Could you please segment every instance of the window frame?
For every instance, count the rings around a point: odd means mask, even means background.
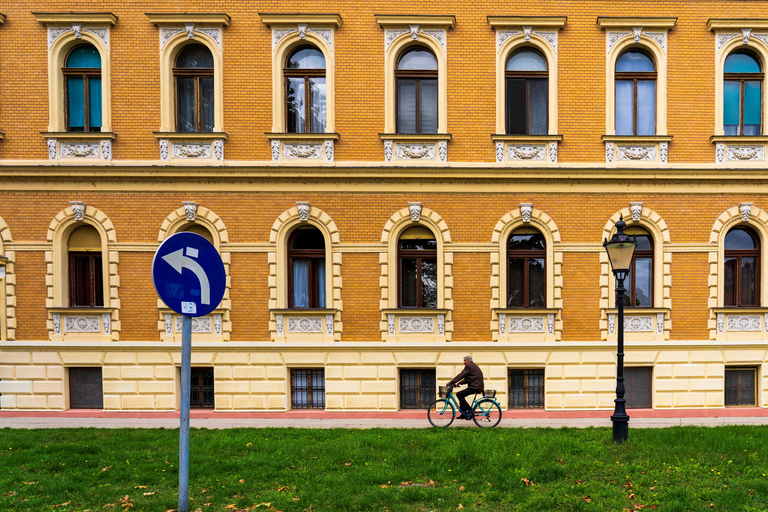
[[[290,381],[291,409],[326,409],[325,377],[324,368],[290,368]],[[300,405],[294,400],[295,392],[295,380],[294,376],[298,372],[306,372],[307,385],[306,389],[307,397],[307,405]],[[322,391],[322,403],[315,406],[313,396],[315,391]],[[313,379],[317,374],[322,374],[322,387],[315,387]]]
[[[737,48],[729,52],[725,57],[723,64],[723,110],[722,129],[725,134],[725,82],[740,82],[739,119],[739,123],[736,136],[744,136],[744,121],[745,81],[760,81],[760,136],[764,133],[763,113],[765,106],[764,101],[765,74],[764,70],[758,73],[728,73],[724,71],[725,64],[727,60],[731,55],[739,53],[748,54],[756,60],[762,66],[763,64],[760,58],[752,51],[741,48]]]
[[[624,308],[631,309],[654,308],[655,300],[654,294],[655,286],[654,280],[655,276],[655,251],[654,238],[652,234],[643,228],[642,229],[646,232],[642,234],[627,233],[634,236],[646,236],[649,240],[651,248],[642,250],[634,250],[630,265],[629,282],[627,285],[627,294],[629,297],[629,302],[625,301]],[[636,297],[636,259],[638,258],[649,258],[651,262],[651,271],[650,282],[651,286],[649,291],[651,301],[650,305],[644,306],[634,306],[634,300]]]
[[[212,78],[212,86],[215,90],[215,68],[177,68],[176,64],[181,53],[191,46],[196,44],[201,46],[211,53],[211,56],[215,67],[215,60],[212,52],[207,46],[198,42],[186,45],[180,48],[174,57],[173,61],[174,65],[171,70],[173,78],[173,104],[175,131],[180,132],[178,101],[178,77],[194,78],[194,101],[195,131],[191,132],[183,132],[192,134],[197,133],[210,133],[203,131],[203,105],[202,88],[200,84],[201,78]],[[215,91],[212,91],[214,104],[210,107],[213,111],[214,117],[214,125],[211,132],[215,131],[216,97]]]
[[[326,248],[320,249],[293,249],[292,246],[294,240],[302,230],[301,227],[295,229],[288,235],[286,244],[288,292],[288,309],[319,309],[319,289],[317,285],[317,272],[318,260],[323,259],[327,277],[327,267]],[[294,288],[293,273],[293,258],[305,258],[309,260],[308,271],[309,307],[298,307],[293,304],[293,292]],[[317,230],[326,245],[325,237],[320,229],[314,226],[311,228]],[[327,296],[326,298],[326,308],[327,306]]]
[[[614,78],[613,82],[614,88],[614,132],[616,128],[616,118],[618,115],[618,109],[616,103],[618,96],[616,93],[616,87],[619,81],[627,81],[631,80],[633,84],[633,109],[632,114],[633,134],[621,134],[621,136],[638,136],[637,130],[638,114],[638,81],[648,81],[652,80],[654,84],[654,133],[649,135],[654,136],[658,134],[658,97],[659,93],[658,80],[658,66],[654,58],[654,54],[643,48],[631,47],[625,49],[618,54],[614,66]],[[632,51],[636,51],[645,54],[652,62],[656,71],[650,72],[620,72],[615,70],[621,57],[625,54]]]
[[[423,306],[422,279],[422,265],[421,261],[424,259],[434,259],[436,266],[439,264],[438,259],[437,237],[433,234],[436,246],[435,250],[405,250],[401,249],[401,240],[402,234],[410,228],[405,228],[399,235],[397,241],[397,282],[398,286],[397,301],[397,307],[401,309],[423,309],[430,310],[439,308],[438,290],[440,285],[439,275],[439,271],[437,272],[436,295],[436,303],[435,307]],[[417,291],[416,289],[417,306],[403,306],[403,288],[402,263],[403,259],[416,259],[417,274],[416,279]]]
[[[103,382],[103,367],[70,367],[67,369],[68,373],[69,409],[104,409],[103,401],[104,399]],[[86,377],[92,377],[98,372],[100,379],[99,385],[101,393],[99,397],[93,396],[88,397],[94,402],[83,402],[73,405],[73,397],[80,398],[75,390],[79,379]],[[79,377],[72,376],[73,372],[83,374]],[[90,373],[91,375],[86,375]]]
[[[399,368],[399,401],[400,409],[425,409],[436,398],[437,387],[436,368]],[[405,404],[405,398],[406,390],[404,380],[404,372],[415,373],[417,382],[415,387],[416,401],[414,404]],[[422,378],[426,375],[433,380],[434,384],[432,388],[426,387],[422,386]],[[424,395],[431,389],[433,393]]]
[[[738,225],[731,228],[727,231],[723,240],[723,307],[761,307],[761,288],[760,284],[761,276],[760,268],[761,262],[761,247],[759,235],[750,226]],[[743,257],[755,257],[755,304],[741,304],[741,289],[742,275],[740,262]],[[754,241],[756,249],[747,249],[729,250],[725,248],[726,239],[733,230],[741,230],[747,232]],[[736,258],[737,262],[734,283],[736,304],[725,304],[726,292],[725,279],[726,268],[725,270],[726,260],[730,258]]]
[[[508,381],[508,409],[514,410],[519,409],[545,409],[546,405],[546,373],[544,368],[509,368],[507,373]],[[512,404],[513,394],[513,372],[523,372],[523,378],[524,382],[522,390],[524,398],[523,405]],[[530,395],[531,391],[536,391],[539,389],[529,386],[529,372],[533,372],[540,373],[541,379],[541,405],[536,404],[531,405]]]
[[[754,407],[758,405],[758,395],[759,391],[758,382],[758,370],[756,367],[746,366],[734,366],[732,367],[726,366],[724,373],[724,403],[724,407]],[[730,371],[751,371],[753,375],[753,394],[751,403],[727,403],[726,397],[727,399],[728,388],[726,384],[726,374]],[[737,387],[739,398],[738,402],[741,402],[741,386]]]
[[[420,91],[422,81],[434,81],[437,95],[439,96],[438,82],[439,76],[439,63],[437,57],[432,49],[423,45],[410,45],[402,49],[397,55],[394,72],[395,84],[395,133],[402,134],[398,121],[400,111],[399,108],[399,83],[402,79],[415,81],[415,122],[416,130],[413,135],[433,135],[439,133],[440,105],[439,98],[436,98],[436,107],[435,117],[438,124],[434,133],[421,132],[421,98]],[[429,52],[435,60],[436,70],[404,70],[398,69],[400,60],[409,52],[418,50]]]
[[[546,308],[548,295],[547,291],[548,279],[547,238],[541,231],[536,230],[543,240],[544,244],[544,249],[540,250],[513,250],[509,247],[516,230],[512,230],[507,236],[506,261],[506,274],[507,286],[506,309],[539,309]],[[543,276],[544,276],[543,289],[544,306],[530,306],[530,286],[529,263],[530,259],[543,259],[544,263]],[[522,259],[524,262],[524,271],[523,298],[524,306],[520,307],[516,306],[510,306],[509,302],[512,295],[510,264],[513,259],[517,260]]]
[[[69,49],[64,57],[64,65],[61,69],[63,80],[64,120],[64,125],[67,132],[80,133],[75,130],[71,130],[69,124],[69,82],[68,78],[79,77],[83,79],[84,124],[83,131],[85,133],[102,131],[102,127],[91,127],[89,122],[90,120],[90,78],[97,78],[102,79],[102,68],[83,68],[66,67],[66,63],[70,55],[78,48],[90,46],[99,52],[98,48],[88,43],[76,45]],[[103,99],[102,101],[102,114],[103,112]],[[101,86],[103,89],[103,80]]]
[[[68,261],[69,303],[69,308],[104,308],[104,302],[103,260],[101,251],[68,251],[67,252]],[[76,304],[77,290],[82,289],[79,285],[75,269],[75,259],[88,259],[88,274],[86,286],[90,304]]]
[[[195,409],[215,409],[215,375],[213,367],[190,367],[190,408]],[[203,380],[210,371],[211,385],[206,385]],[[212,397],[210,401],[205,400],[205,395],[207,391],[211,392]],[[195,382],[196,373],[198,382]]]
[[[505,61],[504,79],[505,115],[504,119],[505,127],[505,134],[510,135],[520,135],[541,136],[550,134],[549,127],[550,123],[549,114],[550,105],[549,90],[550,86],[549,79],[549,62],[546,56],[538,47],[524,46],[520,46],[515,48],[510,52]],[[526,87],[526,95],[525,99],[526,113],[526,132],[522,134],[510,134],[510,110],[509,85],[509,79],[525,79]],[[531,133],[530,83],[530,79],[542,79],[543,77],[546,81],[546,87],[547,91],[545,116],[547,127],[544,134],[535,134]],[[509,62],[516,53],[526,51],[535,51],[545,62],[547,66],[547,71],[510,71],[506,69]]]
[[[312,89],[310,86],[310,78],[323,77],[326,81],[326,115],[325,124],[327,127],[328,122],[327,97],[328,82],[327,75],[327,63],[326,68],[318,69],[301,68],[297,69],[286,67],[289,60],[293,54],[305,48],[315,49],[321,53],[326,61],[325,56],[321,48],[311,44],[297,45],[288,52],[287,52],[283,67],[283,76],[284,110],[283,114],[285,123],[285,133],[292,133],[301,134],[324,133],[326,132],[312,132],[312,125],[311,109],[312,103]],[[306,130],[301,132],[288,132],[288,121],[289,117],[288,108],[288,88],[289,78],[303,78],[304,78],[305,95],[304,99],[305,103],[305,108]]]
[[[635,373],[632,377],[633,379],[641,369],[643,371],[648,371],[648,405],[634,405],[631,399],[635,394],[634,392],[638,387],[628,384],[624,387],[628,390],[626,397],[626,409],[642,409],[653,408],[653,366],[629,366],[624,368],[624,374],[625,382],[627,381],[630,374]]]

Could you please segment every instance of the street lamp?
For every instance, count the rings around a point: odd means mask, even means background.
[[[616,304],[618,312],[618,319],[617,342],[618,346],[617,361],[617,380],[615,405],[614,414],[610,417],[613,424],[613,441],[620,444],[628,439],[628,427],[629,417],[626,412],[624,396],[625,392],[623,370],[624,346],[623,333],[624,329],[623,300],[625,291],[624,280],[629,272],[634,251],[637,244],[635,238],[624,233],[625,223],[620,215],[620,219],[616,226],[616,232],[610,241],[604,240],[603,245],[607,252],[611,267],[617,281],[616,290]]]

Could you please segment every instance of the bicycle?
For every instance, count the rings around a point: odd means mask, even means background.
[[[451,425],[455,418],[457,410],[460,410],[456,399],[452,391],[455,386],[440,386],[439,389],[440,398],[436,399],[429,407],[427,412],[428,418],[433,427],[447,427]],[[499,424],[502,415],[500,405],[495,399],[495,390],[485,390],[482,397],[478,400],[476,394],[470,407],[473,412],[472,419],[477,426],[483,428],[491,428],[495,427]]]

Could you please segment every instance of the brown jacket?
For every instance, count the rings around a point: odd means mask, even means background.
[[[449,382],[450,386],[465,380],[468,388],[483,391],[484,389],[484,385],[483,374],[481,370],[474,362],[470,362],[467,366],[466,364],[462,372]]]

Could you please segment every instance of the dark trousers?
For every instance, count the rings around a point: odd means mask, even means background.
[[[470,407],[466,400],[466,396],[482,393],[482,390],[478,390],[470,388],[467,388],[455,394],[459,401],[459,405],[460,409],[463,413],[467,413],[467,415],[471,415]]]

